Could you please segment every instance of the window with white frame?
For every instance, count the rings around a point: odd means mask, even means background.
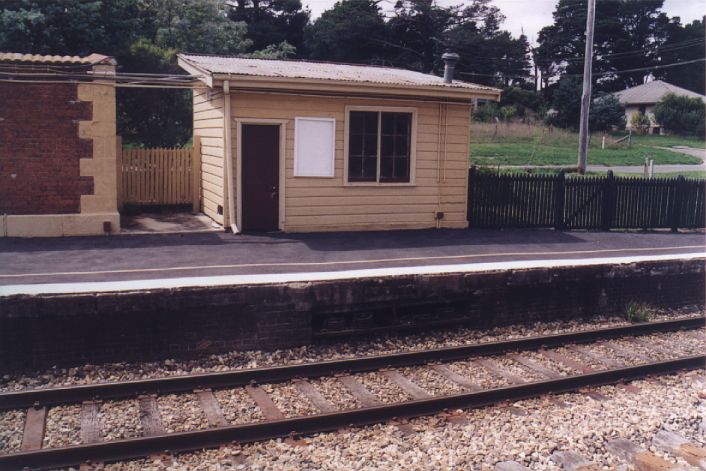
[[[335,118],[296,117],[295,122],[294,176],[311,177],[333,177],[335,165]]]
[[[349,183],[365,182],[376,183],[411,183],[413,161],[412,136],[414,125],[414,113],[412,109],[361,109],[356,107],[348,110],[347,121],[347,178]]]

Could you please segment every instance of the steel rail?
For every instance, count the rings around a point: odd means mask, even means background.
[[[0,393],[0,410],[31,407],[35,405],[50,406],[62,404],[77,403],[88,400],[119,399],[144,394],[163,394],[184,392],[196,389],[236,387],[256,383],[277,383],[299,378],[329,376],[339,373],[356,373],[381,369],[420,365],[435,362],[447,362],[478,356],[496,355],[521,350],[526,351],[559,346],[570,343],[586,343],[598,340],[702,327],[706,326],[706,317],[700,316],[674,320],[634,324],[626,326],[603,328],[543,336],[534,336],[517,339],[402,353],[272,367],[236,370],[232,371],[93,384],[68,386],[55,388],[41,388]]]
[[[450,408],[471,408],[491,405],[502,401],[526,399],[550,393],[570,392],[584,387],[604,385],[641,378],[649,375],[667,373],[685,369],[700,369],[706,367],[706,355],[698,355],[622,368],[485,390],[364,408],[285,419],[264,421],[248,424],[231,426],[98,443],[45,449],[0,456],[0,469],[45,468],[68,466],[87,461],[113,461],[137,458],[161,451],[186,451],[212,447],[231,442],[248,443],[286,436],[292,433],[309,434],[334,430],[342,427],[367,425],[395,418],[410,418],[433,414]]]

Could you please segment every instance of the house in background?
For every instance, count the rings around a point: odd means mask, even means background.
[[[116,63],[112,58],[98,54],[92,54],[86,57],[68,56],[46,56],[0,52],[0,136],[0,236],[18,236],[22,237],[102,234],[120,231],[117,204],[116,118],[114,81],[99,78],[114,76]]]
[[[641,113],[649,118],[651,124],[649,130],[650,134],[663,132],[661,126],[656,122],[653,110],[655,104],[662,100],[664,96],[671,93],[679,96],[683,96],[701,98],[706,104],[706,98],[702,95],[668,83],[660,80],[653,80],[653,81],[637,86],[613,93],[625,107],[626,113],[626,129],[632,129],[632,119],[635,114]]]
[[[467,227],[467,194],[471,104],[478,98],[499,100],[499,89],[452,80],[455,55],[444,55],[447,62],[445,78],[401,69],[357,65],[180,54],[179,65],[191,74],[203,77],[204,88],[193,91],[194,133],[201,138],[202,170],[201,209],[207,216],[235,231],[341,231]]]

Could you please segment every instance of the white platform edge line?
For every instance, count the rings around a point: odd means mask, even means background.
[[[290,283],[414,275],[432,275],[454,273],[467,273],[503,270],[597,265],[606,264],[625,264],[654,261],[706,259],[706,253],[696,253],[579,259],[512,261],[481,263],[421,266],[367,269],[321,272],[312,272],[273,274],[231,275],[118,281],[62,283],[11,285],[0,286],[0,296],[51,294],[73,294],[130,291],[146,291],[158,289],[168,289],[190,287],[209,287],[245,285]]]

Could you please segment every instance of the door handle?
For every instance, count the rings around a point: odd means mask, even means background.
[[[276,187],[273,186],[272,188],[271,199],[274,199],[276,196],[277,195],[277,191]]]

